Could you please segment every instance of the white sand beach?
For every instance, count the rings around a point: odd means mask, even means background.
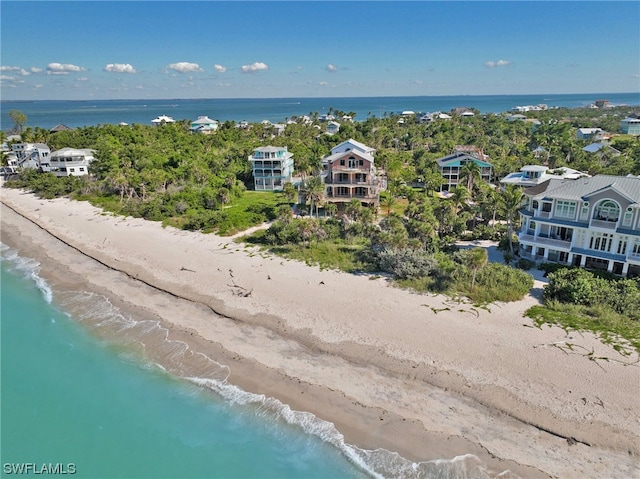
[[[485,309],[437,295],[419,295],[393,287],[385,279],[328,271],[273,256],[228,238],[161,227],[159,223],[110,215],[86,203],[66,199],[44,200],[22,191],[1,188],[1,241],[42,263],[41,275],[48,280],[103,294],[122,310],[140,312],[160,320],[173,338],[229,367],[228,381],[246,390],[276,398],[297,410],[310,412],[335,424],[347,442],[365,449],[385,448],[413,461],[448,459],[469,453],[478,456],[492,477],[507,469],[518,477],[607,478],[640,478],[640,365],[637,355],[624,356],[589,333],[566,332],[558,327],[537,327],[522,313],[538,302],[543,284],[538,277],[531,294],[519,302],[493,304]],[[119,273],[120,281],[106,274]]]

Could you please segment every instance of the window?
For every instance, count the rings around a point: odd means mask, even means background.
[[[588,203],[584,203],[581,209],[580,216],[581,221],[582,220],[588,220],[588,217],[589,207]]]
[[[632,254],[636,256],[640,256],[640,240],[635,240],[632,249]]]
[[[610,252],[611,248],[613,235],[605,233],[594,233],[590,240],[589,247],[591,249],[602,251]]]
[[[627,210],[624,215],[623,220],[623,226],[631,226],[632,222],[633,212],[631,208],[627,208]]]
[[[627,244],[628,239],[627,237],[623,237],[619,240],[617,250],[617,254],[624,255],[626,254]]]
[[[620,209],[618,205],[614,202],[610,200],[605,200],[597,206],[595,210],[595,214],[594,218],[598,220],[615,222],[619,220],[618,219],[620,214]]]
[[[558,200],[556,204],[556,211],[555,215],[559,217],[568,218],[574,218],[576,211],[576,203],[574,202],[566,201],[562,200]]]

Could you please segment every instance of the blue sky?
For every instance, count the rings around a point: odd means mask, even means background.
[[[1,51],[0,63],[1,95],[3,100],[315,97],[630,92],[640,91],[640,1],[617,2],[429,1],[396,2],[368,1],[351,2],[293,1],[288,2],[158,1],[45,1],[0,1]]]

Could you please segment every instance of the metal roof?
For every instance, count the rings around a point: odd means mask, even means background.
[[[584,200],[593,195],[609,188],[621,194],[636,203],[640,203],[640,177],[629,176],[597,175],[593,177],[588,177],[571,180],[550,180],[537,186],[524,190],[525,195],[533,197],[542,196],[551,199],[574,200]]]

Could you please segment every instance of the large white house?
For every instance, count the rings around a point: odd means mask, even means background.
[[[16,143],[12,145],[12,151],[8,156],[8,165],[15,168],[34,168],[45,172],[50,171],[50,166],[51,154],[49,146],[43,143]]]
[[[171,117],[164,115],[160,115],[151,121],[151,123],[155,126],[159,126],[172,123],[175,123],[175,120]]]
[[[552,179],[524,190],[529,203],[520,210],[522,227],[519,233],[520,252],[521,256],[537,260],[553,262],[595,269],[603,269],[621,276],[640,276],[640,177],[598,175],[593,177],[565,180]]]
[[[256,191],[271,191],[282,190],[285,183],[292,181],[294,167],[293,154],[288,151],[286,146],[282,147],[267,146],[256,148],[253,153],[248,159],[252,166],[255,188]]]
[[[51,153],[51,159],[50,164],[51,170],[55,175],[60,177],[67,176],[83,176],[88,174],[90,164],[94,159],[94,150],[88,149],[62,148]]]

